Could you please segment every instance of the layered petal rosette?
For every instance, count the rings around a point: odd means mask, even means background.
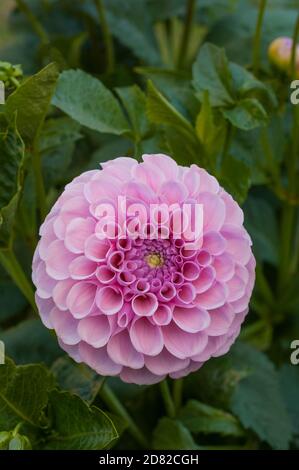
[[[36,287],[36,300],[42,321],[47,327],[55,330],[60,345],[76,362],[83,362],[103,376],[120,376],[123,381],[141,384],[153,384],[167,377],[178,378],[198,369],[211,357],[216,357],[226,353],[240,332],[241,325],[247,313],[254,282],[255,261],[251,249],[251,240],[243,225],[243,212],[230,195],[220,187],[216,179],[198,166],[182,167],[167,155],[143,155],[143,163],[124,156],[102,164],[103,169],[85,172],[67,185],[41,227],[40,238],[33,261],[33,280]],[[168,210],[172,204],[181,215],[187,204],[201,206],[203,217],[202,231],[193,247],[183,232],[180,237],[174,230],[174,213]],[[164,206],[154,216],[156,224],[152,233],[153,212],[151,206]],[[143,209],[138,215],[138,225],[135,216],[137,206]],[[168,228],[165,222],[170,213]]]

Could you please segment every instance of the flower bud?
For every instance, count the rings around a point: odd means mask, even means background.
[[[290,73],[291,59],[292,54],[293,40],[288,37],[280,37],[273,40],[268,49],[268,56],[270,61],[280,70],[285,72]],[[299,77],[299,45],[297,45],[296,50],[296,77]]]

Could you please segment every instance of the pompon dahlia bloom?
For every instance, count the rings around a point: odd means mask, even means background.
[[[168,376],[178,378],[198,369],[209,359],[226,353],[240,332],[240,327],[247,313],[254,282],[255,261],[251,249],[250,237],[243,226],[243,212],[230,195],[220,187],[216,179],[198,166],[182,167],[167,155],[143,155],[143,163],[123,157],[102,164],[103,169],[85,172],[67,185],[40,229],[40,238],[33,261],[33,280],[36,286],[36,300],[43,323],[56,332],[60,346],[77,362],[83,362],[103,376],[120,376],[123,381],[141,384],[153,384]],[[148,227],[148,209],[151,204],[165,203],[168,207],[175,202],[181,209],[185,203],[201,205],[203,212],[203,227],[198,247],[191,249],[184,237],[176,238],[170,229],[167,238],[134,237],[129,234],[121,238],[119,227],[113,237],[104,237],[99,227],[104,216],[101,207],[104,202],[116,207],[120,195],[125,196],[128,206],[138,203],[144,207],[143,227]],[[163,225],[160,213],[158,226]],[[115,228],[115,220],[110,224]]]

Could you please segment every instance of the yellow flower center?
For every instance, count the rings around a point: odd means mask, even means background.
[[[164,262],[163,258],[161,255],[156,253],[154,253],[147,255],[145,258],[148,264],[151,268],[155,268],[163,266]]]

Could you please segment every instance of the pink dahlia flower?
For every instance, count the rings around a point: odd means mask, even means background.
[[[131,158],[119,158],[102,164],[103,169],[84,173],[69,183],[40,228],[40,238],[33,261],[33,280],[36,286],[36,300],[43,323],[56,332],[60,346],[76,361],[85,363],[100,374],[106,376],[120,376],[123,381],[141,384],[153,384],[168,376],[178,378],[198,369],[211,357],[216,357],[226,353],[240,332],[240,327],[247,313],[254,282],[255,261],[251,249],[250,237],[243,226],[243,212],[230,195],[220,187],[216,179],[198,166],[182,167],[166,155],[144,155],[142,164]],[[118,213],[118,220],[111,220],[111,226],[118,228],[112,237],[104,237],[101,222],[105,216],[102,211],[103,203],[116,207],[120,195],[125,197],[129,207],[139,202],[145,210],[141,224],[148,230],[148,209],[151,204],[165,203],[167,207],[175,203],[181,208],[186,203],[201,205],[203,212],[203,226],[199,243],[192,250],[184,236],[177,238],[171,229],[166,237],[134,237],[128,234],[120,236],[124,221]],[[163,226],[161,213],[158,218],[158,227]]]

